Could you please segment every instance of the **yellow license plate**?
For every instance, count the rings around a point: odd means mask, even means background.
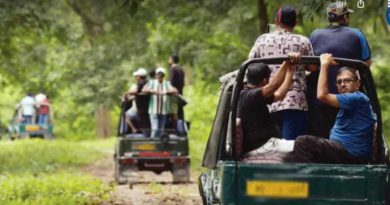
[[[256,180],[252,181],[247,181],[246,188],[246,192],[248,196],[257,197],[261,197],[282,198],[308,198],[309,194],[309,185],[307,182],[285,181],[263,181]]]
[[[146,151],[155,150],[156,148],[157,147],[153,144],[136,144],[132,146],[133,149],[138,150]]]
[[[26,131],[39,131],[40,129],[40,127],[36,125],[26,125],[25,128]]]

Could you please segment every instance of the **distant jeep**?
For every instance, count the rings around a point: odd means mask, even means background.
[[[182,124],[183,128],[181,132],[178,132],[177,129],[172,129],[168,122],[164,132],[161,138],[150,138],[150,129],[143,129],[136,133],[131,133],[130,127],[126,123],[125,116],[125,112],[131,107],[131,103],[123,101],[118,128],[118,136],[114,154],[115,170],[115,181],[119,184],[123,184],[127,183],[133,172],[144,171],[151,171],[157,174],[160,174],[165,171],[171,172],[173,177],[173,183],[185,183],[190,181],[190,162],[187,129],[187,123]],[[172,120],[168,119],[169,123]]]
[[[33,138],[52,139],[53,137],[53,125],[50,121],[48,124],[39,124],[35,123],[29,124],[25,124],[18,114],[18,110],[15,110],[15,112],[8,126],[8,135],[9,139],[13,140],[18,139]]]

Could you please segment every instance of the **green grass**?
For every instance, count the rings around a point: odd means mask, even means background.
[[[109,139],[105,140],[101,140],[74,142],[59,140],[51,140],[53,141],[42,140],[0,141],[0,204],[8,204],[15,205],[24,204],[28,205],[53,204],[99,204],[108,198],[108,194],[112,188],[91,176],[84,174],[79,171],[80,167],[90,164],[106,155],[113,147],[114,139]]]
[[[58,205],[62,204],[66,205],[77,204],[98,204],[109,197],[110,188],[103,184],[99,181],[88,176],[72,173],[57,173],[55,174],[43,174],[39,176],[28,175],[18,176],[13,175],[3,176],[0,179],[0,204],[8,204],[13,205],[26,204],[49,205],[54,204]]]
[[[22,173],[33,173],[31,174],[48,173],[61,169],[66,169],[88,164],[102,157],[106,153],[100,148],[107,142],[97,142],[103,145],[96,146],[91,142],[71,142],[60,140],[54,140],[50,141],[44,140],[21,140],[17,141],[6,141],[0,142],[0,173],[11,173],[15,174]]]

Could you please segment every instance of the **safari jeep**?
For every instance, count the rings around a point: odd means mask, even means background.
[[[144,130],[138,133],[129,133],[129,129],[125,121],[125,112],[132,106],[125,102],[121,104],[122,106],[118,129],[118,136],[114,155],[115,171],[115,181],[119,184],[126,184],[130,178],[132,183],[136,183],[136,178],[134,181],[133,172],[144,171],[151,171],[157,174],[160,174],[165,171],[171,172],[173,177],[173,183],[185,183],[190,181],[190,164],[189,149],[186,126],[184,126],[184,132],[179,133],[174,129],[167,127],[161,138],[150,138],[150,130]]]
[[[343,205],[390,204],[390,172],[388,150],[382,128],[381,111],[372,76],[368,67],[360,61],[337,58],[335,60],[342,65],[357,68],[361,78],[361,89],[369,98],[377,118],[377,127],[373,137],[373,150],[371,162],[366,165],[324,164],[308,164],[298,163],[294,164],[280,163],[252,163],[242,160],[240,156],[241,139],[236,124],[236,117],[239,94],[243,87],[243,81],[246,70],[251,63],[281,64],[286,57],[255,59],[247,61],[242,64],[236,77],[228,79],[223,83],[219,103],[214,122],[204,155],[202,166],[208,169],[199,178],[199,190],[204,204],[246,205],[257,204],[273,205],[277,204],[300,205],[315,205],[334,204]],[[305,64],[319,64],[319,57],[304,57],[300,61]]]
[[[16,110],[13,117],[10,122],[8,126],[8,136],[10,140],[18,139],[33,138],[52,139],[53,137],[53,124],[50,123],[45,125],[37,124],[26,124],[21,122],[22,120],[18,118],[17,110]]]

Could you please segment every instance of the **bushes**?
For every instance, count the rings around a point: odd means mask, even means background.
[[[109,188],[100,182],[90,177],[78,174],[62,173],[50,175],[44,174],[37,177],[32,175],[22,176],[18,176],[14,175],[4,176],[0,178],[0,204],[8,204],[13,205],[26,204],[49,205],[54,204],[58,205],[65,204],[63,205],[80,204],[98,204],[108,197]]]
[[[70,142],[59,140],[48,141],[42,140],[21,140],[19,141],[0,141],[0,204],[9,204],[13,205],[26,204],[48,204],[62,204],[66,205],[71,204],[99,204],[106,199],[111,188],[91,176],[83,175],[75,168],[89,164],[105,155],[105,149],[113,147],[113,140],[108,140],[76,142]]]
[[[185,108],[185,116],[187,121],[188,119],[191,123],[191,128],[189,132],[189,141],[191,160],[191,167],[196,170],[201,168],[201,161],[207,142],[210,133],[214,118],[219,97],[217,85],[212,85],[204,83],[197,83],[197,86],[190,86],[186,87],[185,94],[187,96],[191,96],[189,104]]]

